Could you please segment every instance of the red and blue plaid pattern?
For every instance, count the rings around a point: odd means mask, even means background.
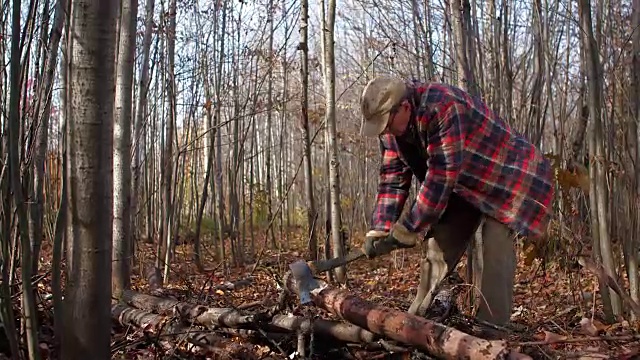
[[[548,161],[535,146],[513,130],[480,100],[454,86],[436,83],[412,83],[422,104],[416,118],[417,132],[421,143],[420,149],[425,149],[427,171],[415,201],[402,221],[403,225],[412,232],[424,232],[439,219],[445,209],[452,191],[485,213],[506,225],[522,236],[542,235],[549,220],[554,189],[552,182],[552,169]],[[415,169],[410,168],[393,135],[385,134],[380,137],[382,157],[377,199],[372,221],[372,229],[389,231],[393,224],[398,219],[406,201]]]

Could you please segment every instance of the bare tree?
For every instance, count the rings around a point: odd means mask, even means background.
[[[325,93],[325,97],[327,136],[328,141],[326,145],[330,155],[329,166],[329,172],[331,227],[333,254],[334,257],[343,256],[344,250],[341,208],[340,197],[340,175],[338,149],[338,142],[336,126],[336,107],[335,84],[335,57],[334,52],[335,48],[334,39],[336,0],[328,0],[328,4],[325,5],[325,0],[321,0],[322,12],[322,23],[323,65]],[[335,269],[336,278],[339,283],[346,283],[346,268],[343,266]]]
[[[113,165],[114,169],[113,210],[113,244],[112,283],[114,295],[119,297],[121,292],[129,288],[130,280],[132,245],[131,177],[131,135],[133,91],[133,74],[135,51],[135,42],[138,0],[122,0],[121,5],[119,28],[119,37],[115,97],[114,148],[114,156]]]
[[[592,160],[591,173],[591,187],[589,195],[590,199],[594,257],[597,261],[601,261],[607,274],[615,278],[616,273],[608,226],[609,221],[606,213],[607,203],[605,172],[606,166],[605,161],[602,116],[602,75],[597,43],[595,38],[591,16],[591,5],[590,0],[579,0],[580,23],[582,28],[582,42],[584,49],[585,67],[589,90],[589,112],[592,120],[589,138],[589,154]],[[621,314],[620,297],[608,289],[606,285],[601,285],[601,289],[605,315],[611,321],[615,315]]]
[[[138,87],[138,102],[136,108],[136,117],[134,127],[133,150],[133,176],[132,203],[131,207],[134,212],[132,215],[135,226],[133,227],[132,236],[137,240],[140,236],[140,223],[139,219],[143,213],[138,199],[141,198],[140,180],[142,173],[142,156],[144,140],[143,133],[147,109],[147,97],[149,89],[149,84],[150,52],[152,41],[152,37],[155,0],[146,0],[145,11],[145,27],[142,44],[142,55],[140,75]],[[146,224],[147,228],[153,226],[147,220]]]
[[[635,166],[634,172],[635,180],[635,197],[632,198],[636,204],[640,201],[640,0],[634,0],[633,5],[631,29],[633,29],[633,39],[632,58],[631,75],[633,87],[632,88],[632,107],[630,122],[630,143],[635,149],[635,153],[631,155]],[[637,245],[637,241],[630,238],[626,240],[628,245],[627,266],[627,272],[629,279],[630,294],[632,299],[637,302],[640,300],[640,289],[638,269],[638,260],[634,252]],[[631,223],[635,222],[635,234],[640,233],[640,211],[636,206],[635,215],[631,213]],[[633,311],[632,313],[632,319],[634,319]]]
[[[542,9],[541,0],[535,0],[533,4],[534,6],[532,20],[533,25],[532,27],[534,42],[534,74],[529,110],[527,129],[529,137],[535,144],[539,143],[542,136],[543,121],[544,117],[542,111],[542,94],[544,86],[545,63],[544,54],[544,43],[546,40],[544,37],[544,22]]]
[[[165,183],[164,194],[165,217],[164,218],[165,238],[160,240],[165,242],[165,247],[164,268],[163,277],[164,281],[168,281],[170,272],[170,266],[174,242],[174,203],[173,198],[174,164],[174,143],[176,140],[174,137],[177,114],[175,68],[176,19],[177,13],[177,9],[176,0],[170,0],[168,15],[169,19],[169,25],[167,30],[168,90],[167,94],[169,106],[169,113],[166,130],[167,134],[165,146],[165,154],[163,170]]]
[[[49,142],[49,128],[51,113],[52,92],[54,80],[54,72],[57,66],[58,52],[63,27],[66,17],[65,10],[67,6],[67,0],[57,0],[55,8],[54,22],[49,36],[47,49],[45,57],[46,61],[46,67],[40,87],[38,95],[38,103],[37,108],[42,110],[37,112],[40,123],[37,129],[35,157],[34,158],[34,199],[31,206],[31,221],[32,261],[33,274],[38,273],[38,267],[40,248],[43,234],[44,200],[44,190],[45,176],[44,171],[46,155]]]
[[[31,244],[29,238],[29,226],[27,208],[24,198],[20,173],[20,148],[19,144],[20,118],[20,46],[21,38],[17,34],[21,33],[20,22],[20,16],[21,0],[12,0],[12,20],[11,33],[16,35],[11,40],[10,77],[10,90],[8,126],[9,130],[8,147],[9,173],[10,186],[18,217],[17,222],[21,248],[22,294],[22,312],[24,319],[25,331],[27,342],[28,355],[30,359],[39,359],[38,325],[33,289],[31,282],[32,267],[31,258]]]
[[[266,190],[268,217],[271,222],[273,218],[272,189],[272,146],[273,124],[272,118],[273,96],[273,87],[274,79],[273,75],[274,53],[273,47],[275,26],[274,25],[275,11],[274,0],[268,1],[267,16],[267,20],[270,26],[269,33],[267,63],[268,71],[267,108],[268,108],[266,124],[266,137],[265,154]],[[269,226],[267,230],[272,247],[276,249],[275,234],[273,226]]]
[[[112,224],[113,205],[112,188],[114,77],[115,45],[117,1],[106,1],[74,0],[72,12],[72,55],[70,69],[70,98],[71,108],[68,126],[68,185],[67,269],[65,303],[65,332],[63,338],[62,357],[66,359],[110,359]]]
[[[303,146],[304,170],[305,194],[307,203],[307,218],[309,242],[309,255],[311,259],[316,260],[318,249],[317,238],[315,228],[316,216],[317,218],[313,187],[311,156],[311,149],[309,127],[309,117],[308,110],[309,104],[308,97],[309,77],[308,54],[309,50],[308,43],[308,37],[309,17],[308,13],[309,7],[308,0],[301,0],[301,10],[299,31],[300,33],[300,41],[298,48],[300,54],[301,92],[301,122]]]

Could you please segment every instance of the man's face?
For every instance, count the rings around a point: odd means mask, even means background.
[[[389,133],[395,136],[402,136],[405,132],[407,128],[410,118],[411,113],[410,108],[410,104],[407,100],[403,100],[399,105],[397,110],[391,112],[387,126],[383,133]]]

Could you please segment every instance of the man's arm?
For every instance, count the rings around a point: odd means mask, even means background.
[[[392,136],[387,134],[380,137],[380,144],[382,155],[382,162],[379,173],[379,179],[377,196],[373,214],[371,230],[385,232],[389,232],[392,226],[399,217],[407,198],[411,183],[412,173],[410,169],[398,156],[398,149]]]
[[[427,173],[418,193],[415,201],[407,216],[403,219],[402,223],[407,230],[412,233],[421,233],[438,220],[447,206],[450,195],[456,184],[462,163],[465,137],[464,126],[467,110],[463,105],[455,104],[447,108],[441,118],[436,120],[438,122],[433,133],[428,138],[427,152],[429,157]]]

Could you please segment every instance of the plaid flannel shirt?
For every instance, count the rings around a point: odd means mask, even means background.
[[[415,83],[411,84],[417,92],[416,127],[421,149],[425,149],[426,163],[426,175],[415,200],[402,222],[409,231],[421,233],[437,222],[446,207],[451,193],[455,193],[475,206],[485,214],[503,223],[519,234],[525,236],[542,234],[550,216],[550,208],[554,192],[551,167],[548,161],[530,142],[513,130],[481,101],[456,87],[437,83]],[[399,217],[406,201],[415,169],[411,169],[405,160],[393,135],[385,134],[380,136],[382,155],[377,198],[372,220],[372,229],[388,231]]]

